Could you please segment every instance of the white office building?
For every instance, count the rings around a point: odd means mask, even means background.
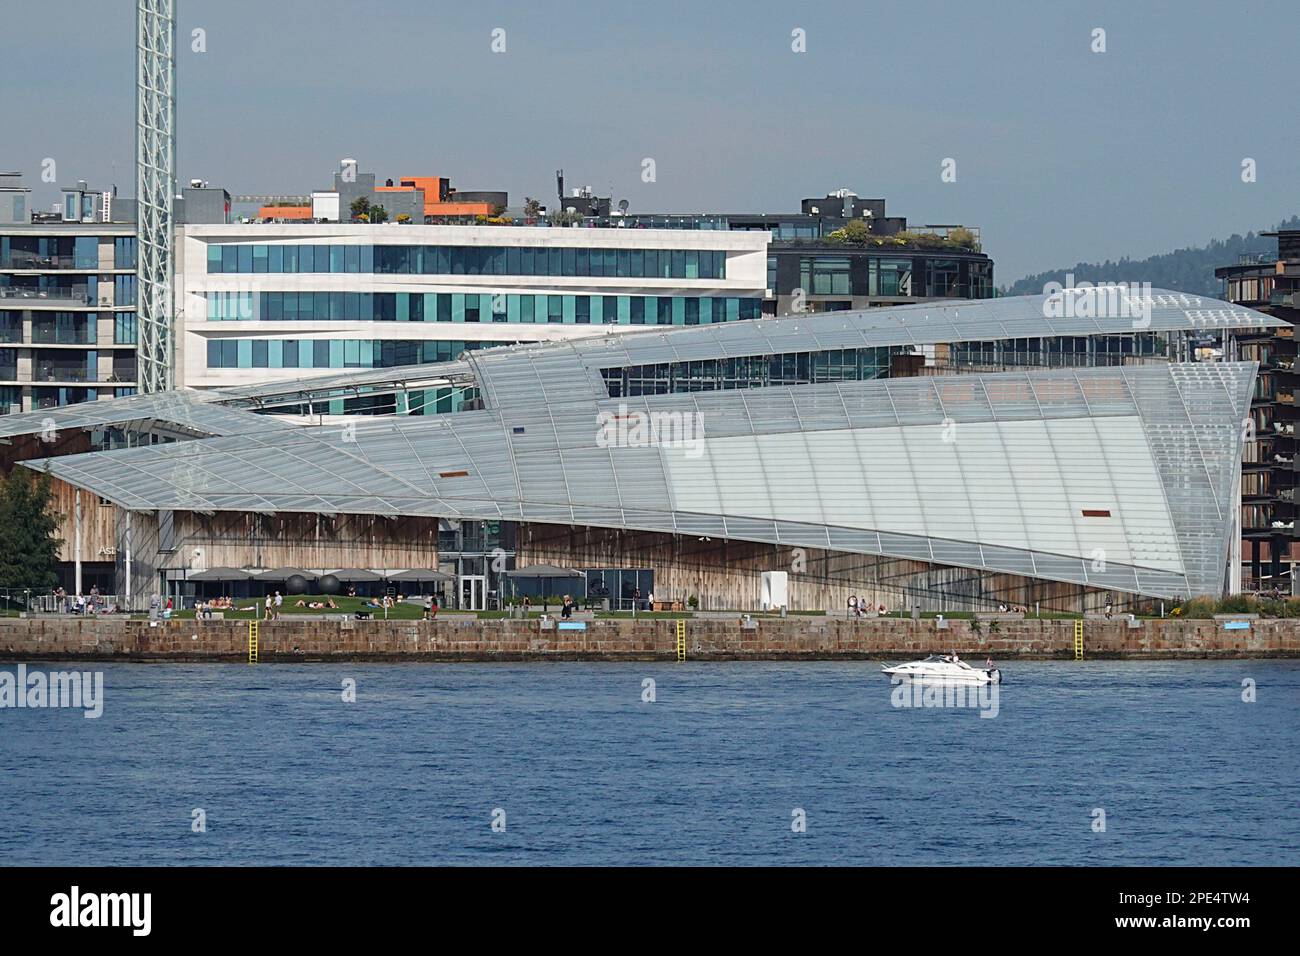
[[[248,224],[184,225],[178,245],[178,386],[207,389],[291,380],[314,374],[452,360],[466,350],[523,342],[545,342],[654,325],[689,326],[758,318],[766,291],[768,233],[700,230],[377,224]],[[449,392],[438,399],[452,411],[460,398]]]

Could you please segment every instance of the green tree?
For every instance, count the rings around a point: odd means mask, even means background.
[[[830,241],[862,244],[868,241],[871,237],[869,226],[860,219],[851,219],[843,227],[830,233],[827,237]]]
[[[368,198],[362,196],[352,201],[350,205],[350,213],[353,220],[357,220],[368,221],[371,208]]]
[[[387,221],[389,217],[388,212],[384,206],[380,205],[375,205],[370,207],[369,216],[370,223],[383,223]]]
[[[60,516],[52,507],[53,501],[52,481],[48,473],[33,475],[30,470],[16,465],[0,484],[0,588],[42,590],[54,587],[57,582],[56,566],[62,541],[57,533]]]

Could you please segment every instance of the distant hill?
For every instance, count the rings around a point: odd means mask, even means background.
[[[1104,281],[1149,283],[1153,287],[1217,297],[1221,294],[1220,282],[1214,278],[1214,268],[1235,264],[1239,255],[1276,254],[1276,240],[1252,232],[1243,237],[1237,233],[1225,240],[1214,240],[1204,247],[1178,249],[1173,252],[1138,260],[1126,258],[1100,263],[1078,263],[1070,268],[1044,272],[1026,277],[999,291],[1004,295],[1039,294],[1047,282],[1064,283],[1066,274],[1073,273],[1075,283]],[[1300,215],[1281,222],[1277,229],[1300,229]]]

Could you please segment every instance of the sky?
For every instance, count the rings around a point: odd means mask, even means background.
[[[506,189],[513,207],[529,196],[552,201],[555,170],[641,212],[785,212],[839,187],[888,202],[888,212],[911,222],[978,225],[999,286],[1040,270],[1121,256],[1141,257],[1273,225],[1300,210],[1300,124],[1292,121],[1289,77],[1300,27],[1300,5],[1291,0],[1082,2],[829,0],[805,3],[727,0],[521,3],[405,0],[178,0],[178,180],[201,178],[239,194],[303,193],[328,186],[339,159],[350,156],[379,178],[442,174],[460,189]],[[54,159],[60,185],[80,179],[133,195],[135,4],[129,0],[44,0],[6,5],[0,41],[0,169],[22,171],[41,209],[55,202],[57,188],[40,180],[43,160]],[[1242,181],[1245,160],[1254,160],[1254,182]],[[642,179],[646,158],[654,161],[653,182]]]

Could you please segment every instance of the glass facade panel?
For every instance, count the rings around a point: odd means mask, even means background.
[[[555,276],[646,277],[694,279],[725,279],[725,252],[709,250],[663,250],[545,247],[354,245],[277,246],[242,244],[216,244],[208,246],[207,265],[208,273],[338,273]]]

